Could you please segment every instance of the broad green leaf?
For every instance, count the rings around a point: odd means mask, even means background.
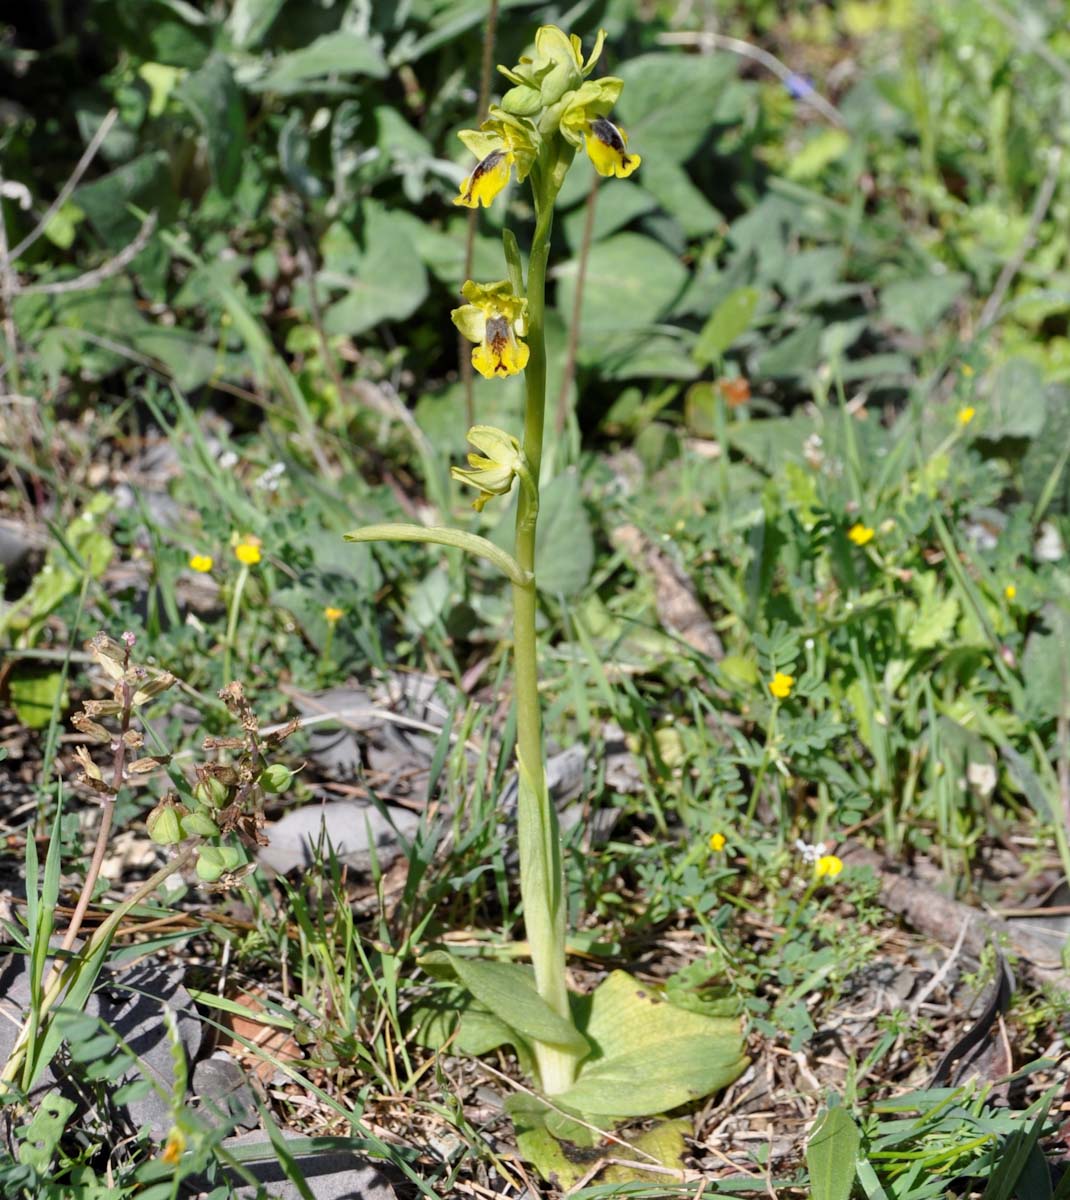
[[[745,92],[737,81],[737,61],[727,53],[689,57],[667,52],[657,52],[638,57],[622,65],[619,74],[625,85],[616,111],[628,134],[631,147],[647,161],[658,157],[673,162],[682,163],[692,156],[714,125],[731,123],[742,115]]]
[[[651,325],[666,312],[686,283],[687,271],[674,255],[653,239],[626,231],[595,244],[589,254],[580,326],[581,341],[608,334],[615,334]],[[563,264],[557,273],[560,284],[558,304],[567,325],[573,320],[578,262],[574,259]]]
[[[672,161],[656,157],[646,157],[641,165],[642,186],[679,225],[687,237],[696,238],[715,233],[722,225],[725,219],[693,182],[683,167]]]
[[[941,595],[937,589],[937,578],[935,574],[929,573],[918,576],[919,610],[909,626],[907,636],[908,643],[914,651],[928,650],[945,642],[954,628],[960,613],[959,600],[953,595]]]
[[[885,287],[881,295],[881,308],[886,320],[907,331],[921,336],[933,329],[939,319],[968,286],[969,277],[963,273],[947,273],[897,281]]]
[[[650,1116],[705,1097],[735,1079],[747,1065],[738,1019],[712,1017],[682,1009],[666,1001],[654,987],[636,981],[622,971],[613,971],[591,995],[575,1001],[577,1023],[592,1044],[591,1056],[581,1064],[579,1076],[571,1088],[554,1099],[568,1108],[598,1117]]]
[[[757,288],[745,287],[733,292],[718,305],[703,327],[692,351],[692,355],[696,362],[706,365],[720,359],[726,351],[749,326],[757,307],[761,295]]]
[[[273,62],[264,74],[250,83],[251,90],[273,92],[285,95],[320,90],[339,90],[338,82],[357,75],[383,78],[388,73],[380,42],[376,39],[348,31],[338,31],[320,37],[305,47],[282,56]]]
[[[235,46],[240,49],[250,49],[256,46],[270,27],[286,0],[235,0],[226,21],[225,26]]]
[[[983,433],[988,438],[1036,438],[1046,431],[1049,404],[1043,378],[1038,367],[1025,359],[1014,358],[1002,364],[991,379],[986,390]],[[1066,407],[1066,397],[1061,395],[1060,402],[1053,406],[1055,410]]]
[[[812,1200],[849,1200],[855,1177],[857,1155],[861,1139],[860,1131],[849,1113],[841,1106],[829,1110],[820,1121],[809,1138],[805,1152],[810,1181]]]
[[[21,1132],[18,1141],[18,1158],[20,1162],[31,1166],[43,1174],[48,1172],[54,1155],[70,1118],[78,1107],[76,1102],[51,1090],[40,1099],[30,1124]]]
[[[830,128],[820,130],[806,142],[802,149],[792,157],[787,170],[787,178],[799,181],[810,181],[816,179],[830,164],[843,156],[850,147],[851,141],[849,134],[841,129]]]
[[[172,208],[175,201],[174,189],[171,185],[169,159],[162,151],[150,151],[125,163],[111,172],[79,187],[72,197],[110,249],[118,249],[128,244],[138,231],[141,221],[129,211],[130,204],[146,211]]]
[[[334,226],[325,237],[325,266],[319,278],[330,287],[344,289],[347,294],[328,308],[323,317],[327,334],[358,335],[386,321],[406,319],[417,309],[427,295],[428,285],[426,271],[402,225],[385,210],[375,205],[367,205],[361,234],[362,246],[358,246],[341,226]]]
[[[588,581],[594,562],[594,542],[590,524],[582,499],[579,481],[575,472],[571,470],[556,478],[542,490],[537,535],[537,562],[536,583],[539,589],[550,595],[572,596],[581,591]]]
[[[545,1181],[552,1181],[566,1191],[575,1186],[590,1170],[595,1138],[593,1133],[575,1122],[565,1131],[558,1123],[553,1131],[548,1127],[554,1113],[536,1096],[515,1093],[506,1099],[506,1108],[513,1122],[518,1148],[525,1161],[533,1165]],[[582,1155],[575,1152],[576,1145],[585,1151]],[[563,1140],[572,1143],[567,1153]],[[595,1161],[600,1156],[593,1154]]]
[[[1031,715],[1042,720],[1070,713],[1070,660],[1067,655],[1067,648],[1070,644],[1070,613],[1058,605],[1053,603],[1045,606],[1042,612],[1042,622],[1029,634],[1022,659],[1022,675],[1024,680],[1026,699]]]
[[[653,1127],[637,1134],[630,1134],[627,1139],[629,1145],[649,1155],[663,1167],[678,1171],[682,1169],[685,1150],[685,1136],[693,1131],[693,1121],[688,1117],[657,1121]],[[664,1183],[665,1175],[661,1172],[616,1164],[610,1164],[600,1178],[608,1184],[628,1182],[638,1180],[654,1183]]]
[[[241,177],[245,145],[245,119],[242,98],[227,59],[221,53],[212,55],[198,71],[187,76],[178,87],[176,95],[194,115],[206,140],[213,179],[220,191],[228,197],[233,193]]]
[[[638,217],[656,208],[657,202],[650,193],[631,180],[620,180],[600,189],[595,202],[592,242],[601,241]],[[575,251],[579,253],[587,220],[588,207],[585,203],[564,217],[562,222],[568,244]]]
[[[458,979],[478,1001],[526,1039],[559,1046],[577,1054],[587,1053],[587,1041],[570,1022],[553,1011],[536,991],[533,973],[521,965],[455,956],[443,951],[435,951],[420,959],[420,965],[436,976]]]
[[[20,664],[14,667],[7,682],[11,701],[20,722],[28,728],[43,729],[49,725],[57,699],[62,710],[67,700],[61,696],[64,690],[64,675],[61,669],[44,670]]]

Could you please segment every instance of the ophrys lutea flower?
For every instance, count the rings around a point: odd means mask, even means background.
[[[560,129],[563,136],[578,148],[582,145],[598,173],[606,177],[628,178],[642,162],[639,155],[628,153],[627,136],[623,129],[608,119],[608,115],[619,97],[623,86],[622,81],[613,76],[596,81],[588,80],[567,98],[560,122]]]
[[[536,156],[538,134],[529,121],[492,107],[490,116],[478,130],[463,130],[457,136],[479,160],[470,175],[462,181],[459,194],[454,200],[455,204],[471,208],[488,207],[494,199],[508,184],[515,166],[518,182],[525,179]]]
[[[514,294],[508,280],[487,284],[478,284],[470,280],[463,285],[462,294],[469,303],[451,311],[451,318],[462,335],[477,345],[472,353],[472,364],[483,377],[488,379],[516,374],[525,369],[529,356],[529,347],[520,339],[525,331],[527,301]]]

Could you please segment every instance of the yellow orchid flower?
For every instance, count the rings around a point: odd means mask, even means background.
[[[505,495],[511,490],[513,477],[527,470],[519,440],[497,427],[478,425],[468,430],[467,439],[480,453],[468,453],[469,468],[451,467],[451,476],[458,481],[479,488],[480,494],[472,505],[479,512],[494,495]]]
[[[599,174],[606,177],[626,178],[640,166],[641,156],[627,152],[627,134],[607,118],[619,97],[624,84],[619,78],[607,77],[597,81],[587,81],[567,98],[561,117],[560,128],[562,135],[578,149],[582,144]]]
[[[459,194],[454,200],[455,204],[471,208],[488,207],[493,200],[509,183],[514,166],[520,183],[525,179],[537,154],[538,135],[532,123],[493,107],[488,118],[478,130],[462,130],[457,136],[479,160],[473,171],[462,181]]]
[[[509,280],[482,285],[469,280],[463,285],[462,294],[469,303],[451,311],[451,319],[463,336],[477,345],[472,353],[472,364],[483,377],[489,379],[517,374],[525,368],[529,357],[529,347],[519,338],[524,334],[527,302],[513,294]]]

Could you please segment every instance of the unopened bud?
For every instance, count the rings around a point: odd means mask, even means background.
[[[160,846],[174,845],[181,841],[183,836],[179,818],[184,816],[187,810],[181,805],[177,805],[168,800],[164,800],[151,811],[146,820],[147,830],[152,841]]]
[[[228,798],[229,790],[223,782],[214,776],[203,776],[194,787],[193,792],[194,797],[200,805],[214,809],[222,807]]]
[[[199,878],[206,882],[215,882],[225,873],[237,869],[242,863],[242,853],[238,848],[230,847],[204,846],[199,850],[196,866],[196,872]]]
[[[183,816],[180,823],[183,835],[187,837],[213,837],[218,835],[219,831],[215,822],[209,814],[203,811],[194,811]]]
[[[270,793],[281,793],[286,791],[291,785],[293,778],[293,772],[283,765],[276,763],[269,766],[262,771],[258,779],[258,783],[263,790]]]

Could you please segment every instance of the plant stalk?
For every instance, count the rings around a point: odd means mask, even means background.
[[[545,194],[537,200],[537,221],[530,253],[527,289],[527,338],[529,357],[525,372],[526,397],[523,447],[532,485],[519,488],[514,556],[521,570],[530,574],[528,581],[513,583],[515,689],[517,721],[517,750],[521,776],[518,797],[518,832],[521,893],[525,925],[539,995],[561,1016],[571,1021],[566,979],[565,938],[565,891],[557,813],[549,797],[545,780],[537,661],[535,561],[539,483],[545,414],[546,362],[544,327],[545,285],[554,198]],[[556,1046],[536,1042],[534,1047],[540,1080],[546,1094],[565,1092],[575,1078],[577,1056]]]

